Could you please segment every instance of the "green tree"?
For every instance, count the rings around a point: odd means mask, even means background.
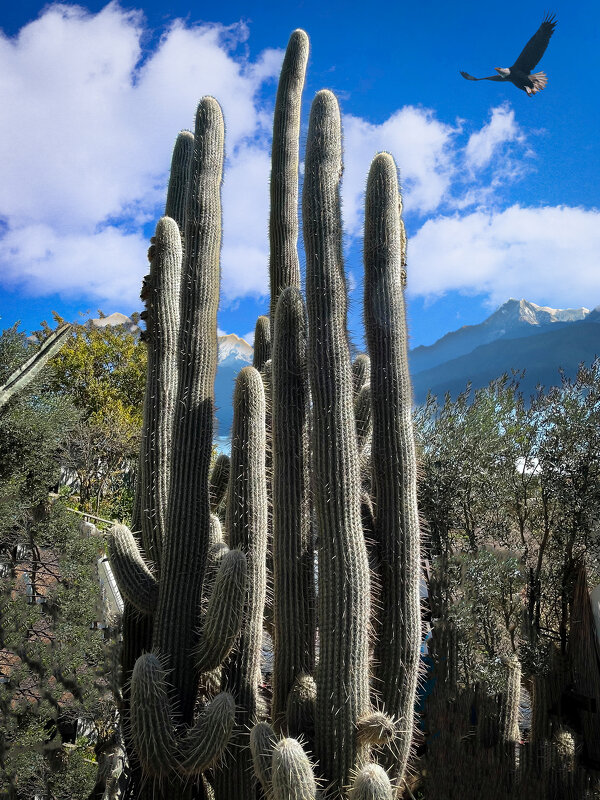
[[[52,501],[49,490],[60,480],[60,457],[66,440],[78,422],[79,414],[68,398],[53,391],[47,367],[28,388],[11,398],[0,411],[0,709],[0,794],[9,798],[30,798],[36,795],[57,798],[83,797],[92,788],[96,772],[94,746],[89,738],[74,739],[78,720],[107,738],[115,711],[110,688],[104,675],[105,652],[104,635],[96,628],[99,617],[99,589],[95,568],[100,542],[82,537],[71,514],[67,512],[61,500]],[[0,335],[0,382],[31,355],[32,344],[14,328]]]
[[[100,324],[89,321],[85,324],[74,325],[69,339],[52,363],[51,386],[58,394],[70,398],[81,414],[81,421],[72,432],[63,456],[63,466],[76,477],[79,509],[110,518],[127,519],[131,516],[133,492],[142,416],[146,366],[146,349],[141,340],[141,332],[137,326],[138,315],[131,315],[132,324],[103,325],[104,314],[99,311]],[[56,323],[63,322],[58,315],[54,315]]]

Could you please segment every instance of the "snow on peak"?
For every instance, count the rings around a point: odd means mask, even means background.
[[[232,333],[218,337],[218,359],[219,363],[229,360],[240,360],[246,363],[251,363],[253,358],[253,348],[247,341]]]

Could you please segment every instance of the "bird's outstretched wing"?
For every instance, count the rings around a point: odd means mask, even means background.
[[[531,72],[541,59],[548,45],[551,36],[557,23],[554,15],[547,14],[536,33],[532,36],[511,68],[511,70],[521,71],[527,74]]]
[[[477,78],[464,71],[460,71],[460,73],[465,79],[473,81],[486,80],[501,81],[504,79],[500,75],[496,75],[479,78]]]

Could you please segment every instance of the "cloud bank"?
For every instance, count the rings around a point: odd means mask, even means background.
[[[0,35],[0,89],[7,112],[0,119],[0,158],[4,167],[0,189],[0,281],[32,295],[58,293],[107,306],[136,307],[141,278],[147,270],[145,227],[162,213],[172,146],[179,129],[191,126],[199,97],[211,93],[221,102],[226,120],[226,173],[223,188],[223,293],[226,302],[267,292],[269,147],[272,107],[283,50],[269,48],[250,60],[244,46],[249,36],[247,26],[192,25],[179,20],[167,27],[153,51],[143,49],[149,33],[142,15],[112,2],[96,15],[74,5],[53,5],[12,39]],[[349,114],[343,115],[345,166],[342,194],[347,248],[356,248],[361,237],[364,188],[370,161],[377,150],[392,151],[399,165],[408,224],[413,233],[410,248],[410,293],[432,297],[451,290],[487,294],[493,304],[520,295],[551,304],[595,302],[600,294],[598,211],[579,208],[524,208],[503,203],[503,187],[523,177],[532,167],[532,147],[508,105],[495,107],[480,128],[467,132],[465,120],[442,121],[431,109],[410,106],[399,108],[380,124]]]

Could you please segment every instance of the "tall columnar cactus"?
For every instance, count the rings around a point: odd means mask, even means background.
[[[416,457],[412,423],[412,394],[408,365],[408,347],[402,284],[403,256],[400,197],[395,163],[388,153],[380,153],[373,160],[368,178],[365,207],[364,261],[365,265],[365,330],[371,360],[372,436],[372,468],[375,522],[374,538],[379,551],[381,624],[375,651],[375,678],[385,711],[398,720],[398,737],[388,755],[397,775],[403,775],[410,753],[419,665],[421,632],[419,585],[420,575],[420,534],[417,504]]]
[[[321,769],[336,793],[349,783],[350,773],[363,760],[355,736],[357,720],[369,710],[368,628],[370,605],[369,569],[361,522],[359,461],[354,420],[352,374],[346,325],[347,311],[347,292],[343,264],[340,201],[340,181],[342,170],[341,125],[339,110],[334,94],[325,90],[317,94],[311,110],[307,143],[303,197],[304,240],[306,255],[306,287],[309,330],[308,364],[313,406],[312,455],[313,492],[318,530],[319,573],[318,606],[320,640],[315,723],[315,753]]]
[[[289,286],[281,294],[277,305],[272,360],[272,367],[273,517],[274,652],[272,717],[276,730],[287,729],[285,718],[288,696],[295,681],[300,675],[313,672],[315,643],[314,574],[314,544],[311,525],[308,490],[309,477],[309,394],[306,367],[306,324],[304,302],[298,289]]]
[[[298,231],[298,194],[299,138],[301,99],[309,50],[308,35],[299,29],[292,33],[286,51],[278,87],[274,117],[270,195],[271,199],[269,227],[270,245],[270,316],[272,341],[276,306],[281,291],[288,286],[300,287],[300,269],[297,249]]]
[[[263,619],[266,587],[267,503],[265,464],[265,402],[262,378],[255,367],[242,368],[237,378],[234,395],[234,415],[232,431],[231,467],[226,524],[230,546],[239,548],[248,558],[248,590],[245,597],[242,627],[238,645],[225,665],[222,678],[223,688],[229,689],[236,697],[236,726],[230,747],[215,778],[216,800],[226,800],[233,797],[250,798],[254,796],[256,781],[252,768],[252,760],[249,748],[249,729],[261,712],[259,690]]]
[[[157,568],[147,562],[130,530],[120,525],[112,530],[110,553],[115,574],[125,599],[153,618],[152,650],[138,657],[131,679],[131,733],[137,756],[147,775],[155,775],[154,797],[189,798],[192,785],[188,779],[205,771],[222,755],[235,722],[235,703],[230,693],[222,692],[193,719],[201,674],[214,668],[226,657],[239,632],[246,593],[246,556],[238,550],[220,552],[220,562],[203,617],[200,613],[204,572],[214,529],[209,502],[209,469],[212,447],[213,389],[217,355],[216,314],[218,302],[220,234],[220,189],[223,159],[223,120],[219,106],[213,98],[203,98],[198,107],[185,220],[186,253],[179,291],[182,297],[179,320],[173,306],[177,280],[171,268],[181,253],[177,224],[167,217],[160,221],[151,253],[153,267],[147,290],[150,299],[147,318],[150,364],[163,364],[173,358],[172,347],[177,351],[176,377],[151,371],[149,384],[157,389],[156,408],[145,417],[145,439],[160,451],[149,468],[170,474],[168,499],[166,481],[148,481],[141,517],[157,516],[157,505],[166,505],[161,542],[155,538]],[[174,383],[177,389],[174,409],[168,391]],[[143,542],[146,552],[153,545]]]

